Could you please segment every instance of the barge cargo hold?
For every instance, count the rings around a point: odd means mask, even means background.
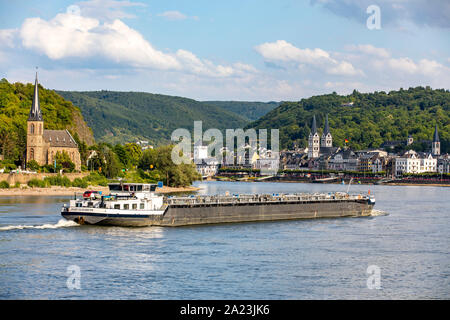
[[[136,184],[110,184],[111,195],[89,199],[79,199],[71,200],[69,206],[64,206],[61,211],[63,217],[81,224],[89,224],[123,226],[154,226],[173,227],[193,225],[263,221],[347,217],[354,217],[369,216],[375,203],[375,199],[368,195],[350,195],[346,193],[306,194],[221,195],[205,196],[165,197],[155,194],[156,185]]]

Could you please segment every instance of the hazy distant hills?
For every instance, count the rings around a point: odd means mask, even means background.
[[[184,128],[192,130],[194,121],[203,120],[203,131],[209,128],[217,128],[221,130],[229,128],[242,128],[252,120],[257,118],[278,105],[273,103],[231,102],[201,102],[187,98],[139,92],[91,91],[93,92],[57,91],[64,98],[80,108],[84,118],[93,131],[97,141],[104,141],[112,143],[121,143],[130,142],[140,139],[145,139],[156,145],[168,143],[172,132],[178,128]]]
[[[291,147],[295,144],[300,147],[306,147],[310,130],[313,115],[316,115],[318,128],[321,135],[323,128],[326,114],[329,114],[330,130],[333,136],[333,145],[343,146],[345,138],[349,140],[348,145],[356,149],[379,147],[384,141],[405,141],[410,133],[415,141],[432,140],[435,126],[437,123],[441,142],[441,151],[450,152],[450,94],[449,90],[417,87],[406,90],[402,89],[397,91],[366,93],[361,93],[355,90],[351,95],[339,95],[335,93],[310,97],[297,102],[284,102],[279,106],[248,126],[250,128],[280,129],[280,142],[283,147]],[[417,150],[431,148],[431,143],[423,143],[419,145],[411,146]]]

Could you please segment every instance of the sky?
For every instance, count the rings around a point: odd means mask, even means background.
[[[180,96],[202,100],[293,101],[315,95],[331,93],[348,94],[356,89],[361,92],[388,91],[418,86],[450,89],[450,0],[229,0],[225,1],[207,0],[124,1],[112,0],[59,1],[49,0],[0,0],[0,77],[12,82],[33,82],[37,66],[40,82],[44,87],[59,90],[100,90],[139,91]]]

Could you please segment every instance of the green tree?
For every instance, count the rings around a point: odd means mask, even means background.
[[[40,167],[36,160],[31,160],[27,162],[27,168],[33,171],[37,171],[41,168]]]
[[[125,145],[125,149],[128,154],[128,157],[132,166],[134,166],[138,165],[139,161],[142,156],[142,150],[140,146],[139,146],[135,143],[129,143]]]
[[[118,144],[116,145],[115,145],[113,150],[114,152],[117,156],[120,162],[122,163],[123,167],[128,167],[128,166],[130,162],[129,154],[127,152],[125,147],[119,144]]]
[[[104,175],[109,178],[113,178],[117,176],[120,172],[122,166],[120,161],[118,157],[112,150],[108,148],[108,149],[104,151],[105,161],[105,167],[103,171]]]
[[[56,164],[61,166],[62,167],[64,171],[71,172],[75,169],[75,164],[72,162],[70,157],[66,151],[58,152],[60,151],[58,151],[55,156]]]
[[[159,176],[165,185],[174,186],[184,186],[192,184],[193,181],[200,179],[200,176],[197,172],[194,164],[183,164],[177,165],[171,160],[173,146],[169,145],[156,148],[157,149],[149,149],[144,151],[139,163],[138,167],[143,170],[149,172],[149,175],[154,177]]]

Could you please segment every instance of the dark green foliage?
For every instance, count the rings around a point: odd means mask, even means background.
[[[118,176],[122,168],[122,166],[118,157],[111,149],[108,149],[104,151],[105,161],[105,167],[103,171],[106,177],[110,178],[114,178]]]
[[[4,161],[0,161],[0,168],[6,168],[4,169],[8,172],[11,170],[15,170],[17,167],[13,162],[12,160],[2,160]]]
[[[86,179],[75,178],[72,182],[72,187],[86,188],[88,187],[88,183]]]
[[[90,185],[96,186],[97,185],[103,186],[107,186],[108,182],[107,178],[103,175],[96,172],[91,172],[89,176],[84,177],[83,180],[84,180]]]
[[[37,179],[32,179],[28,181],[27,185],[30,187],[34,187],[45,188],[49,186],[50,185],[46,182],[48,181]]]
[[[315,113],[321,135],[323,128],[326,114],[329,114],[329,121],[334,145],[343,147],[345,138],[349,140],[348,145],[355,149],[373,148],[378,147],[385,141],[399,140],[404,141],[410,133],[416,141],[432,139],[435,125],[437,123],[441,142],[441,152],[449,152],[450,132],[450,91],[442,89],[433,90],[429,88],[418,87],[399,91],[367,93],[360,93],[355,90],[351,95],[341,96],[334,93],[313,97],[296,102],[285,102],[262,118],[248,125],[247,127],[267,129],[280,129],[280,142],[283,148],[292,147],[295,142],[300,147],[306,147],[312,119]],[[343,106],[342,104],[353,101],[353,106]]]
[[[253,121],[258,119],[277,107],[282,103],[278,102],[257,102],[235,101],[206,101],[207,104],[217,106],[221,108],[229,111],[239,115],[243,117],[249,121]]]
[[[60,152],[58,151],[55,156],[56,163],[57,167],[60,166],[63,168],[64,172],[73,172],[73,171],[75,168],[75,164],[71,161],[70,157],[67,152],[63,151],[64,152]]]
[[[62,176],[58,174],[58,175],[44,178],[44,183],[45,181],[47,185],[54,186],[59,186],[70,187],[72,184],[70,180],[70,179],[65,176]]]
[[[65,99],[72,101],[75,105],[79,106],[86,121],[93,130],[96,139],[116,144],[136,141],[140,139],[148,140],[152,145],[161,145],[169,143],[173,131],[178,128],[193,129],[194,121],[203,120],[203,129],[215,128],[222,129],[243,127],[248,121],[239,115],[216,106],[185,98],[139,92],[125,92],[103,91],[84,92],[58,91]]]
[[[0,181],[0,189],[6,189],[10,188],[10,186],[8,182],[4,180],[2,181]]]
[[[38,163],[34,160],[32,160],[27,162],[27,168],[33,171],[36,171],[40,169],[40,167]]]
[[[195,168],[195,164],[186,164],[176,165],[172,162],[171,157],[173,146],[163,146],[158,148],[145,150],[140,161],[138,166],[142,171],[146,172],[146,176],[151,179],[159,179],[163,181],[165,185],[177,187],[178,186],[184,186],[192,184],[193,181],[201,179]]]

